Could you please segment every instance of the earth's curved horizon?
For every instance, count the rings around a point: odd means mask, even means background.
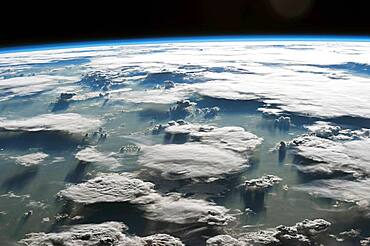
[[[72,48],[81,48],[86,47],[114,45],[114,46],[125,45],[151,44],[172,43],[176,43],[207,42],[257,42],[280,41],[293,41],[328,42],[370,42],[370,36],[362,35],[317,35],[319,34],[305,35],[276,35],[272,34],[266,35],[263,34],[259,35],[219,35],[197,36],[180,36],[133,38],[102,39],[96,40],[74,40],[62,42],[55,42],[49,43],[45,42],[41,43],[17,44],[8,46],[0,47],[0,53],[5,53],[24,52],[46,50]]]
[[[188,37],[99,41],[0,48],[0,207],[0,242],[4,245],[205,245],[370,245],[370,104],[370,37],[336,36],[252,36]]]

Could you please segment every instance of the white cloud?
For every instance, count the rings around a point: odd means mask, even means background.
[[[35,152],[37,153],[33,153],[19,156],[15,157],[12,157],[12,159],[15,159],[16,163],[25,166],[32,166],[37,165],[43,162],[45,158],[49,157],[47,156],[49,155],[42,152]]]
[[[154,185],[152,183],[143,181],[135,178],[127,174],[102,174],[84,183],[73,185],[59,192],[58,196],[68,200],[85,205],[89,204],[104,203],[126,203],[136,207],[143,212],[143,216],[149,220],[180,224],[191,224],[218,225],[226,225],[235,218],[227,214],[229,210],[223,207],[204,200],[184,198],[176,194],[170,194],[165,196],[158,193],[153,189]]]
[[[101,152],[100,152],[94,147],[86,147],[76,153],[75,158],[79,160],[80,161],[91,163],[96,163],[102,165],[109,166],[107,167],[113,168],[119,166],[120,166],[120,162],[115,158],[112,156],[114,153],[109,154],[105,154]]]
[[[165,145],[143,146],[142,149],[143,154],[139,156],[138,164],[146,168],[158,171],[163,178],[171,180],[176,180],[198,178],[222,178],[222,176],[228,175],[240,172],[248,166],[246,159],[229,150],[224,150],[209,145],[196,143],[187,143],[183,144],[173,144]]]
[[[370,155],[369,151],[370,145],[370,141],[368,129],[355,130],[343,129],[338,126],[324,122],[316,122],[315,124],[306,127],[311,131],[308,135],[304,135],[295,139],[289,143],[289,147],[293,149],[294,153],[304,158],[303,162],[298,164],[297,168],[301,172],[319,180],[293,187],[293,189],[307,192],[312,195],[318,197],[323,197],[346,202],[354,202],[363,207],[369,207],[370,201],[370,181],[368,177],[370,173],[370,168],[368,164],[370,161]]]
[[[98,177],[91,179],[86,182],[68,187],[68,188],[58,193],[58,197],[59,196],[72,201],[83,204],[89,204],[109,202],[133,202],[137,198],[142,196],[146,196],[154,192],[153,187],[155,186],[151,183],[142,181],[138,179],[132,178],[126,175],[112,174],[106,174],[106,175]]]
[[[211,225],[226,225],[235,219],[229,215],[227,215],[228,209],[222,206],[217,206],[211,203],[204,200],[184,198],[175,194],[162,197],[158,197],[155,202],[146,204],[144,207],[144,217],[154,221],[163,221],[171,223],[182,224],[195,224],[199,223]]]
[[[157,171],[163,178],[170,180],[175,180],[205,178],[205,179],[214,178],[218,179],[233,174],[238,173],[248,167],[248,160],[251,154],[262,141],[262,139],[240,127],[218,127],[206,125],[188,124],[176,124],[165,126],[165,139],[171,144],[148,146],[142,146],[142,154],[139,156],[138,163],[145,168]]]
[[[356,203],[361,207],[370,207],[370,179],[363,179],[355,181],[344,180],[340,179],[326,179],[324,180],[319,180],[306,184],[294,187],[293,189],[307,192],[313,196],[318,197],[328,198],[341,201],[348,202]]]
[[[46,233],[42,232],[36,233],[28,233],[25,238],[19,241],[21,243],[28,246],[51,245],[61,244],[66,245],[83,246],[108,245],[131,246],[159,245],[164,246],[183,246],[184,244],[178,239],[166,234],[157,234],[144,237],[132,236],[126,234],[127,226],[119,222],[106,222],[99,224],[88,224],[76,225],[68,227],[64,231],[52,233]]]
[[[279,177],[274,175],[265,175],[261,177],[245,181],[245,185],[244,183],[245,189],[247,191],[265,191],[277,184],[279,184],[282,180],[283,179]]]
[[[175,137],[178,135],[187,135],[187,141],[192,142],[196,142],[201,143],[206,145],[210,145],[221,149],[230,150],[237,152],[237,153],[250,154],[255,150],[257,146],[261,144],[262,139],[251,133],[246,131],[241,127],[230,126],[226,127],[218,127],[206,125],[190,124],[186,124],[182,125],[176,125],[170,126],[165,129],[165,133],[169,134]]]
[[[52,90],[56,87],[63,83],[67,84],[76,81],[78,77],[57,76],[39,75],[34,76],[14,77],[13,78],[3,79],[2,80],[0,76],[0,101],[10,100],[15,97],[30,96],[50,90]]]
[[[309,160],[309,163],[304,163],[297,168],[302,172],[314,175],[336,175],[340,174],[345,175],[351,175],[355,177],[359,177],[370,173],[370,168],[368,164],[370,161],[370,153],[367,151],[370,147],[370,139],[366,139],[350,141],[335,141],[308,135],[309,136],[303,136],[296,139],[291,142],[291,147],[295,150],[297,154]]]
[[[316,219],[312,220],[306,219],[291,226],[287,226],[281,225],[274,228],[268,229],[241,233],[236,239],[228,235],[220,235],[207,239],[207,246],[229,245],[236,246],[261,245],[313,245],[320,244],[321,238],[316,236],[325,233],[331,225],[331,223],[323,219]],[[226,242],[228,244],[221,244]]]
[[[370,107],[367,102],[370,89],[367,69],[369,62],[370,49],[367,42],[321,42],[283,41],[247,42],[198,42],[149,45],[145,44],[118,46],[106,46],[0,54],[0,65],[6,66],[41,64],[78,59],[89,59],[86,63],[80,65],[84,72],[93,71],[105,71],[109,75],[109,71],[116,71],[112,78],[118,81],[123,81],[132,87],[132,91],[116,95],[112,99],[128,101],[138,103],[153,103],[168,104],[187,97],[194,93],[217,98],[247,100],[258,100],[266,102],[278,102],[277,107],[282,110],[303,115],[322,117],[333,117],[348,116],[370,118]],[[147,75],[161,73],[164,80],[171,79],[174,74],[181,74],[204,83],[177,84],[175,88],[167,91],[149,89],[144,91],[140,84]],[[33,89],[38,91],[37,86]]]
[[[88,118],[75,113],[67,113],[63,114],[45,114],[25,119],[12,120],[6,119],[0,119],[0,129],[11,131],[28,131],[32,132],[41,131],[58,131],[70,133],[84,133],[88,131],[94,130],[99,127],[102,123],[102,121],[98,119]]]

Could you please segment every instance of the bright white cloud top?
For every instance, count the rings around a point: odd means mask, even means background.
[[[229,175],[239,173],[249,166],[249,160],[254,150],[261,144],[262,139],[240,127],[217,127],[205,125],[200,125],[188,124],[180,125],[176,124],[165,128],[165,136],[171,144],[148,146],[143,146],[142,150],[143,154],[139,157],[138,163],[144,167],[158,172],[163,177],[170,180],[194,179],[198,178],[209,179],[209,178],[216,179],[223,178]]]
[[[126,203],[143,211],[143,216],[149,220],[179,224],[195,224],[200,223],[204,225],[226,225],[235,219],[227,214],[229,210],[224,207],[213,204],[204,200],[185,198],[175,194],[171,194],[167,196],[163,196],[154,190],[154,184],[132,177],[126,174],[113,174],[103,174],[86,182],[71,186],[59,192],[58,196],[65,199],[84,205],[104,203]]]
[[[80,63],[84,71],[100,71],[116,82],[132,86],[133,90],[112,95],[110,99],[123,100],[132,102],[161,103],[173,103],[194,93],[206,96],[235,100],[256,100],[276,104],[275,107],[297,114],[328,118],[346,116],[370,118],[370,107],[367,102],[370,89],[368,68],[369,64],[370,49],[367,42],[329,42],[279,41],[267,42],[215,42],[129,45],[123,46],[101,46],[93,48],[75,48],[52,51],[40,51],[0,54],[0,79],[6,65],[12,71],[27,71],[27,64],[53,64],[56,60],[71,64]],[[25,75],[22,79],[12,78],[12,88],[1,87],[1,93],[8,94],[11,89],[15,95],[19,94],[41,92],[61,79],[57,78],[49,78],[35,77]],[[175,83],[175,87],[167,91],[160,89],[137,90],[134,85],[140,80],[146,78],[145,84],[154,85],[163,73]],[[58,67],[59,71],[65,71],[65,67]],[[2,83],[11,83],[7,79],[3,79]],[[71,73],[71,78],[75,79],[76,74]],[[120,72],[112,74],[113,69]],[[192,83],[195,81],[204,83]],[[64,83],[58,83],[59,87]]]
[[[45,158],[49,157],[48,156],[48,154],[41,152],[37,152],[33,153],[20,156],[13,157],[14,160],[15,158],[16,163],[25,166],[32,166],[37,165],[43,162]]]
[[[113,168],[119,166],[120,164],[118,160],[112,156],[115,153],[108,153],[108,154],[100,152],[97,149],[93,147],[86,147],[76,153],[75,158],[80,161],[87,163],[96,163],[101,165],[105,165],[111,168]]]
[[[27,235],[27,238],[21,240],[20,243],[28,246],[49,245],[53,245],[61,243],[65,245],[86,246],[102,245],[106,244],[124,246],[144,246],[148,245],[173,246],[182,246],[184,245],[179,239],[166,234],[157,234],[144,237],[133,236],[126,234],[127,226],[122,223],[116,222],[106,222],[99,224],[87,224],[71,226],[65,231],[57,233],[31,233]]]
[[[94,130],[99,127],[102,123],[102,121],[98,119],[88,118],[75,113],[67,113],[63,114],[45,114],[29,118],[14,120],[0,119],[0,128],[7,131],[26,132],[53,131],[57,131],[69,133],[75,133],[79,134]]]

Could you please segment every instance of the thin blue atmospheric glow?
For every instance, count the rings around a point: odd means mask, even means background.
[[[148,38],[134,39],[122,39],[112,40],[90,41],[71,42],[65,43],[59,43],[35,45],[30,45],[10,47],[0,48],[0,54],[3,53],[26,52],[32,51],[51,50],[73,48],[93,47],[104,46],[134,45],[139,44],[150,44],[173,43],[180,43],[184,42],[188,43],[195,42],[249,42],[258,41],[262,42],[267,41],[300,41],[323,42],[370,42],[370,36],[345,36],[323,35],[251,35],[239,35],[235,36],[209,36],[179,37]]]

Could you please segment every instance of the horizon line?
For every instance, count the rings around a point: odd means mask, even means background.
[[[108,46],[131,45],[149,44],[176,43],[207,42],[223,42],[232,41],[236,42],[247,41],[257,41],[261,42],[268,41],[297,41],[330,42],[338,41],[341,42],[370,42],[370,36],[366,35],[322,35],[315,34],[311,35],[228,35],[196,36],[178,36],[139,38],[115,39],[84,40],[79,41],[53,42],[49,44],[41,44],[19,45],[4,47],[0,47],[0,54],[7,53],[26,52],[46,50],[52,50],[74,48]]]

